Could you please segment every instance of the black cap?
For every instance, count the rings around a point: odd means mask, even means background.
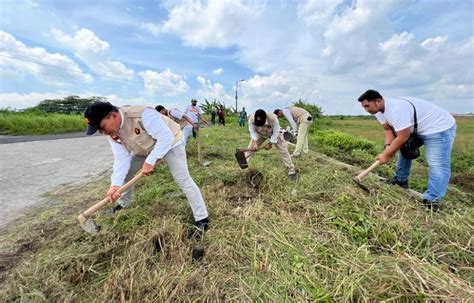
[[[254,119],[254,124],[257,126],[262,126],[265,124],[267,116],[265,111],[263,109],[259,109],[255,112]]]
[[[88,128],[86,134],[89,135],[96,133],[100,126],[102,119],[106,117],[110,112],[118,110],[115,106],[108,102],[102,102],[98,101],[100,102],[95,102],[87,107],[84,113],[84,117],[85,117],[88,123]]]

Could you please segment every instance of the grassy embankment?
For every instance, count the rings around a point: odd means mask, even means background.
[[[359,171],[340,167],[314,151],[296,162],[301,177],[294,184],[287,180],[281,160],[275,150],[258,152],[251,163],[251,169],[240,171],[233,156],[235,148],[247,145],[249,136],[246,128],[228,126],[203,129],[201,137],[205,160],[213,160],[208,168],[197,166],[197,147],[193,141],[188,145],[190,172],[201,188],[210,211],[211,227],[202,241],[206,248],[206,256],[199,262],[193,262],[190,256],[192,244],[186,235],[192,221],[186,199],[173,182],[166,165],[161,165],[152,176],[144,179],[138,187],[132,208],[118,213],[114,218],[100,213],[94,218],[103,228],[98,236],[90,236],[82,231],[75,220],[76,215],[83,209],[101,199],[107,188],[107,180],[86,185],[80,188],[63,188],[49,195],[55,207],[35,216],[24,218],[19,225],[1,238],[0,294],[0,301],[193,301],[197,300],[276,301],[347,301],[412,300],[467,301],[474,296],[474,286],[472,238],[474,222],[472,196],[450,186],[443,211],[437,214],[427,212],[401,189],[382,184],[373,176],[363,182],[373,190],[370,195],[355,186],[351,179]],[[312,149],[325,150],[334,157],[349,157],[364,166],[372,161],[378,149],[373,142],[329,134],[313,132],[311,139]],[[154,251],[156,238],[161,241],[163,249],[159,254]],[[341,142],[335,149],[322,144],[329,141]],[[389,174],[391,167],[381,167],[378,172]]]
[[[83,117],[80,115],[50,114],[35,112],[16,112],[8,110],[0,110],[0,135],[33,135],[54,134],[84,131],[86,128],[86,123]]]
[[[474,193],[474,117],[457,117],[457,132],[452,154],[452,172],[451,183],[469,192]],[[322,129],[334,129],[349,134],[358,138],[366,139],[377,143],[380,152],[384,142],[383,133],[380,124],[374,119],[347,118],[343,119],[325,119]],[[415,161],[415,164],[410,182],[411,186],[421,191],[423,191],[426,184],[427,172],[427,164],[423,156]],[[357,161],[360,157],[356,154],[350,153],[341,153],[334,156],[346,162]],[[322,146],[321,151],[328,153],[328,147]],[[391,167],[395,168],[395,160],[391,165]],[[424,147],[420,150],[424,153]]]

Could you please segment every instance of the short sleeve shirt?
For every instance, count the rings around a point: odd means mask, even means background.
[[[388,98],[384,99],[385,103],[385,109],[384,113],[379,112],[374,115],[382,125],[386,123],[392,126],[396,132],[409,127],[411,132],[413,132],[414,120],[414,110],[413,105],[416,109],[418,127],[418,134],[423,135],[427,135],[444,131],[455,125],[455,121],[451,114],[442,108],[434,104],[422,99],[413,97],[402,97],[398,98]]]
[[[185,112],[191,119],[194,123],[197,123],[199,119],[199,117],[202,113],[201,109],[197,106],[194,106],[190,105],[186,108]]]

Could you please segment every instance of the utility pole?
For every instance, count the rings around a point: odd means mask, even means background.
[[[244,81],[245,81],[245,79],[241,79],[237,81],[236,80],[235,91],[235,105],[236,115],[238,115],[238,83]]]

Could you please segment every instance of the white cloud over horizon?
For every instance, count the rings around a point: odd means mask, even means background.
[[[88,19],[62,20],[52,23],[45,35],[54,37],[53,41],[36,42],[42,35],[28,34],[28,28],[22,28],[15,34],[15,27],[6,21],[0,24],[7,29],[0,36],[11,51],[19,51],[27,60],[38,56],[42,62],[66,62],[64,66],[71,66],[73,71],[48,68],[26,62],[15,62],[0,55],[1,77],[17,85],[2,87],[1,93],[13,93],[18,86],[26,91],[17,92],[26,95],[32,91],[54,92],[65,87],[75,91],[95,91],[126,100],[148,102],[154,98],[164,97],[174,104],[186,105],[191,96],[211,100],[217,97],[233,108],[236,79],[247,79],[239,84],[239,104],[245,105],[248,109],[283,107],[300,98],[321,105],[327,114],[359,114],[364,113],[355,99],[366,89],[377,89],[385,96],[411,95],[427,99],[453,112],[474,111],[474,35],[472,27],[472,3],[460,2],[455,5],[436,0],[428,3],[408,0],[362,0],[250,1],[233,0],[223,1],[214,0],[204,1],[183,0],[166,2],[141,8],[129,3],[126,15],[112,15],[102,22],[99,15],[93,22]],[[44,86],[25,89],[20,84],[27,77],[33,77]],[[135,84],[92,76],[96,74],[142,83]],[[46,2],[30,9],[37,13],[42,7],[52,9]],[[80,84],[80,88],[73,89],[75,80]],[[85,65],[92,75],[81,70]],[[78,62],[66,54],[73,53]]]

